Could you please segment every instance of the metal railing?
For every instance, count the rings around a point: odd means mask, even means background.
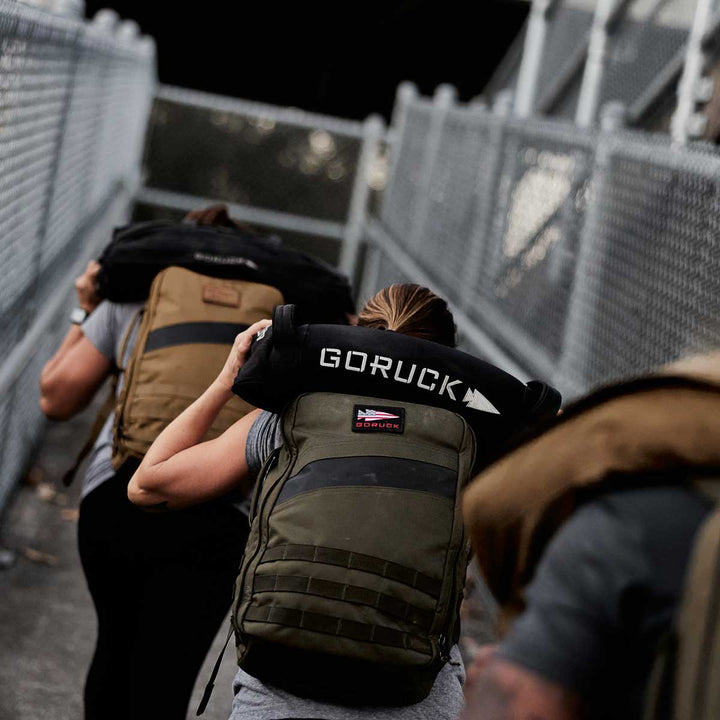
[[[433,100],[419,97],[410,85],[398,93],[391,174],[380,213],[369,222],[366,235],[368,251],[361,284],[362,298],[392,282],[416,280],[430,286],[452,303],[464,346],[522,377],[536,376],[554,383],[570,398],[612,378],[632,374],[683,355],[720,347],[720,155],[710,145],[674,145],[669,137],[623,130],[612,115],[600,130],[583,129],[566,122],[510,117],[505,107],[493,112],[479,105],[456,105],[450,91],[442,87]]]
[[[146,121],[155,84],[155,52],[152,40],[139,37],[134,23],[120,23],[114,12],[102,11],[92,23],[11,1],[0,0],[0,175],[0,265],[4,277],[0,289],[0,343],[4,351],[0,366],[0,511],[14,487],[43,428],[38,383],[41,368],[68,328],[64,316],[72,305],[72,280],[102,243],[107,242],[112,227],[124,220],[137,185]]]
[[[156,96],[146,157],[146,185],[138,199],[141,204],[166,211],[186,212],[212,202],[224,201],[236,219],[307,238],[320,238],[332,241],[332,248],[326,257],[347,270],[355,264],[359,250],[365,211],[372,185],[366,181],[379,157],[378,148],[387,141],[383,121],[377,116],[370,116],[364,123],[293,109],[161,85]]]

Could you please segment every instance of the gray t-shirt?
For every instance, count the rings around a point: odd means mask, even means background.
[[[137,322],[128,340],[124,356],[120,358],[123,342],[130,325],[137,316],[144,304],[140,303],[117,304],[104,300],[83,323],[82,330],[86,337],[100,353],[110,360],[119,368],[123,368],[134,347],[137,333]],[[111,463],[112,451],[112,431],[115,413],[111,413],[101,430],[91,452],[84,480],[82,491],[83,498],[115,474]],[[117,387],[118,394],[122,384],[122,372]]]
[[[235,696],[230,720],[277,720],[281,718],[296,718],[322,720],[457,720],[462,710],[465,673],[458,647],[454,646],[451,652],[451,659],[441,670],[428,697],[420,703],[402,707],[351,707],[319,702],[297,697],[278,688],[268,685],[239,669],[233,684]],[[251,426],[246,445],[246,461],[251,472],[257,476],[266,457],[282,443],[278,416],[264,411]]]
[[[681,595],[689,554],[698,528],[712,505],[707,499],[683,486],[660,486],[614,491],[588,502],[567,521],[550,542],[527,591],[527,607],[498,647],[500,656],[583,695],[588,705],[588,718],[641,718],[643,700],[657,645],[670,626]]]

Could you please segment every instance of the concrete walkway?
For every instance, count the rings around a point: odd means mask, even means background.
[[[0,572],[0,720],[81,720],[83,716],[82,697],[84,678],[93,652],[96,623],[94,611],[81,568],[76,545],[77,510],[81,482],[76,480],[69,492],[60,484],[61,475],[70,465],[87,436],[96,410],[92,408],[68,423],[52,423],[36,456],[31,478],[37,484],[21,486],[13,499],[0,525],[0,548],[17,553],[13,566]],[[226,653],[211,702],[203,717],[209,720],[227,720],[232,700],[231,683],[235,670],[232,644]],[[192,718],[226,632],[223,627],[201,672],[188,715]]]
[[[77,509],[81,482],[77,480],[68,492],[61,484],[60,479],[86,438],[96,410],[91,408],[70,422],[50,424],[43,443],[36,455],[30,477],[33,484],[25,484],[17,492],[0,525],[0,547],[16,553],[17,557],[10,569],[0,571],[0,720],[81,720],[83,716],[82,697],[84,678],[93,651],[96,620],[81,568],[76,546]],[[475,576],[468,586],[471,597],[463,606],[464,633],[461,645],[467,659],[480,644],[492,638],[491,623],[487,610],[487,592]],[[208,720],[227,720],[232,702],[231,684],[235,669],[232,642],[226,653],[211,702],[203,717]],[[192,718],[226,633],[223,626],[200,674],[188,715]]]

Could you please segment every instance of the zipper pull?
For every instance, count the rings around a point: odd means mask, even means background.
[[[438,641],[440,648],[440,659],[443,663],[447,663],[450,659],[450,649],[447,635],[442,634],[438,637]]]

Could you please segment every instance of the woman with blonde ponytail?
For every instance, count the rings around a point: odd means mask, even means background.
[[[271,321],[260,321],[238,336],[222,372],[206,392],[161,433],[146,455],[129,486],[129,497],[136,504],[146,506],[165,504],[170,508],[180,508],[206,501],[235,489],[252,487],[267,456],[283,444],[278,415],[257,409],[240,420],[217,439],[203,442],[205,432],[227,401],[233,397],[232,388],[236,375],[245,362],[254,335],[269,325]],[[462,690],[465,674],[459,652],[456,645],[450,653],[450,660],[440,671],[429,695],[418,704],[396,707],[352,707],[302,698],[268,684],[242,670],[238,671],[235,681],[232,720],[284,720],[292,718],[335,720],[361,719],[386,720],[457,720],[462,709]],[[451,347],[455,346],[455,323],[446,302],[426,288],[412,283],[386,287],[368,301],[358,317],[359,326],[403,334]]]

